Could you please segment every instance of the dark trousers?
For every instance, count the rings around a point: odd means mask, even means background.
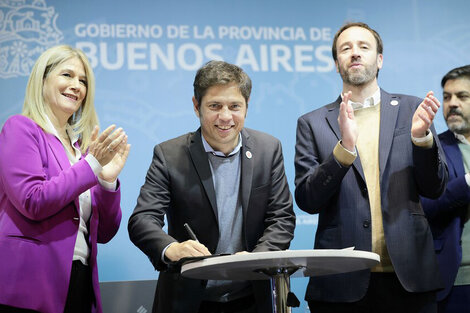
[[[413,293],[407,292],[402,286],[395,273],[371,273],[369,285],[366,295],[359,301],[351,303],[334,303],[314,301],[308,301],[310,310],[313,313],[378,313],[436,313],[437,311],[435,292]]]
[[[72,265],[71,279],[69,286],[67,299],[64,311],[64,313],[90,313],[92,305],[93,299],[92,280],[90,267],[84,265],[79,261],[74,261]]]
[[[462,285],[460,286],[453,286],[448,296],[442,301],[438,302],[438,313],[470,313],[470,285]]]
[[[89,266],[85,266],[79,261],[73,261],[70,281],[64,313],[90,313],[93,299],[93,295],[91,273]],[[0,304],[0,313],[40,313],[37,311],[12,307]]]
[[[257,313],[257,308],[254,296],[250,295],[245,297],[231,301],[227,302],[219,302],[203,301],[200,306],[198,313]]]

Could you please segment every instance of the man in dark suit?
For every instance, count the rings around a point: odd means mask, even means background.
[[[469,216],[470,194],[470,71],[470,65],[450,70],[443,78],[441,82],[443,89],[443,111],[449,130],[438,135],[445,153],[449,171],[449,180],[445,192],[438,200],[422,199],[423,207],[430,224],[434,239],[434,245],[439,264],[442,281],[444,282],[445,288],[437,293],[438,307],[438,312],[442,313],[463,312],[470,312],[470,231]]]
[[[311,278],[307,288],[306,299],[312,312],[436,312],[435,292],[441,285],[437,272],[437,263],[433,252],[431,232],[419,200],[419,194],[436,199],[446,187],[447,170],[432,123],[440,104],[430,91],[423,100],[408,95],[390,94],[379,88],[377,81],[378,72],[382,67],[382,41],[378,33],[363,23],[348,23],[335,34],[332,50],[337,70],[343,79],[343,91],[336,101],[300,117],[298,121],[295,166],[296,170],[295,193],[296,202],[301,209],[312,214],[319,214],[318,226],[315,238],[315,249],[338,249],[353,247],[358,250],[372,251],[380,255],[381,263],[372,269],[343,274]]]
[[[178,266],[171,264],[187,257],[226,253],[273,251],[287,249],[293,237],[295,224],[292,199],[286,178],[280,141],[270,135],[246,128],[244,124],[251,87],[251,80],[245,72],[237,66],[220,61],[211,61],[198,70],[194,83],[194,111],[199,118],[201,127],[196,131],[162,143],[155,147],[153,160],[148,171],[145,183],[142,187],[134,212],[130,218],[128,228],[131,240],[148,256],[156,269],[160,271],[154,303],[153,312],[165,313],[254,312],[271,312],[269,281],[203,281],[185,278],[180,275]],[[189,224],[199,241],[192,240],[183,225]],[[168,234],[163,231],[165,214],[168,221]]]

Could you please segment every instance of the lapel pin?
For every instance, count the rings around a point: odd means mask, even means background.
[[[393,100],[389,103],[393,106],[394,106],[398,105],[398,101],[397,100]]]
[[[252,157],[252,153],[250,151],[246,151],[246,157],[249,159],[253,158]]]

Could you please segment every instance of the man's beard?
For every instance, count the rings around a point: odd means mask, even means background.
[[[352,72],[347,69],[340,67],[340,74],[342,78],[343,82],[347,83],[349,85],[356,86],[360,86],[365,84],[371,81],[376,77],[377,73],[377,67],[364,65],[364,69],[357,71]]]
[[[462,113],[459,109],[455,108],[451,108],[447,114],[446,118],[445,119],[449,129],[450,130],[455,133],[459,134],[466,135],[470,133],[470,124],[468,120]],[[457,121],[453,122],[453,121],[448,122],[448,116],[451,114],[456,115],[461,117],[461,121]]]

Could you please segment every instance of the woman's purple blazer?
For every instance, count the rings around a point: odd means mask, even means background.
[[[91,312],[102,312],[101,305],[96,257],[97,253],[97,242],[106,243],[116,234],[121,220],[120,197],[120,190],[109,191],[102,188],[88,163],[83,159],[71,166],[61,142],[53,135],[45,132],[33,121],[25,116],[15,115],[7,120],[0,134],[0,303],[7,305],[36,310],[45,313],[63,313],[68,290],[73,255],[79,224],[79,195],[90,188],[91,194],[92,212],[88,225],[89,234],[88,243],[91,250],[89,262],[92,272],[93,288],[96,300]]]

